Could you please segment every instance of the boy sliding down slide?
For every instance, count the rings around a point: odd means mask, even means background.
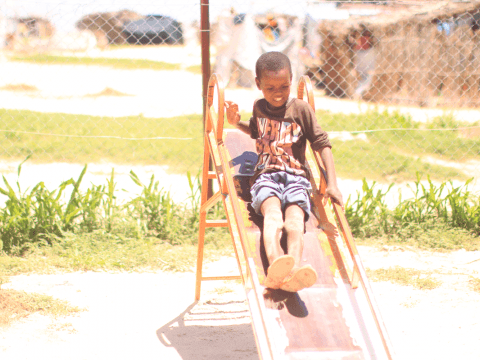
[[[313,150],[319,152],[327,171],[327,186],[325,197],[330,197],[343,207],[342,195],[338,189],[331,146],[326,132],[322,130],[316,120],[315,114],[310,105],[302,100],[290,97],[292,78],[291,64],[287,56],[279,52],[269,52],[260,56],[256,63],[256,85],[265,97],[255,101],[252,116],[249,122],[241,121],[238,105],[230,101],[225,103],[228,122],[256,140],[256,148],[259,156],[251,182],[252,206],[256,212],[264,217],[263,237],[269,265],[264,286],[268,288],[296,292],[304,288],[312,286],[317,280],[317,274],[311,265],[301,265],[303,249],[303,235],[310,212],[310,197],[311,187],[305,163],[306,139],[310,142]],[[280,243],[283,230],[287,234],[287,253],[285,255]]]

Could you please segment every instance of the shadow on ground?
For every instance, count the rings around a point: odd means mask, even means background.
[[[193,311],[198,302],[194,302],[178,316],[157,330],[156,334],[161,343],[166,347],[174,347],[183,360],[218,359],[253,360],[259,360],[251,323],[238,323],[238,319],[243,317],[242,311],[236,311],[222,310],[222,306],[228,306],[228,304],[217,304],[211,306],[211,311],[204,308],[201,313]]]

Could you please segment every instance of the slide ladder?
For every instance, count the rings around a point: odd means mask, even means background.
[[[326,184],[323,163],[318,153],[309,148],[307,152],[308,167],[312,175],[312,213],[306,225],[303,259],[317,270],[318,280],[312,287],[293,293],[265,288],[263,284],[268,266],[262,239],[262,217],[255,214],[249,203],[248,181],[253,172],[257,159],[254,140],[238,130],[224,129],[224,88],[222,79],[214,73],[209,80],[204,128],[204,165],[203,169],[195,298],[200,299],[202,281],[241,279],[245,289],[259,355],[262,360],[295,359],[344,360],[377,359],[393,359],[394,355],[386,330],[373,296],[371,288],[342,208],[337,204],[324,198]],[[205,229],[209,227],[229,227],[240,275],[207,277],[202,274]],[[298,98],[303,99],[305,94],[310,105],[315,109],[312,87],[309,77],[302,76],[298,85]],[[227,220],[207,220],[207,211],[219,201],[223,202]],[[219,192],[209,194],[209,179],[217,179]],[[210,160],[214,170],[209,170]]]

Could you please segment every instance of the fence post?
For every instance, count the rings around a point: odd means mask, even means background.
[[[209,0],[201,0],[200,6],[201,14],[201,47],[202,65],[203,87],[202,91],[203,101],[203,123],[205,128],[206,114],[206,109],[208,88],[208,84],[210,77],[211,73],[210,64],[210,34],[209,11]],[[208,195],[210,198],[213,194],[213,180],[209,178]],[[213,165],[210,159],[209,162],[209,170],[213,172]]]

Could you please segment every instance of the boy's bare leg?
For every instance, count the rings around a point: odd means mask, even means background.
[[[280,243],[283,227],[283,213],[282,215],[280,200],[276,197],[271,197],[262,202],[261,210],[264,217],[264,228],[263,235],[265,248],[269,264],[267,272],[267,276],[264,283],[265,287],[274,289],[278,289],[283,284],[285,279],[291,272],[295,265],[295,259],[290,255],[285,255]]]
[[[266,253],[270,265],[276,259],[284,254],[280,244],[283,226],[283,217],[280,200],[274,196],[269,198],[268,198],[262,203],[261,208],[262,215],[264,216],[264,225],[263,236]]]
[[[296,292],[304,288],[312,286],[317,281],[317,272],[309,265],[303,265],[303,267],[301,262],[304,244],[303,238],[304,228],[304,210],[295,204],[290,204],[285,211],[285,222],[284,227],[287,233],[287,240],[288,254],[293,256],[295,261],[295,266],[280,288],[283,290],[291,292]]]
[[[294,257],[295,261],[295,267],[300,267],[302,266],[301,262],[302,258],[304,244],[303,239],[305,215],[304,210],[296,204],[291,204],[286,207],[285,214],[285,219],[284,226],[287,236],[287,244],[288,254]]]

